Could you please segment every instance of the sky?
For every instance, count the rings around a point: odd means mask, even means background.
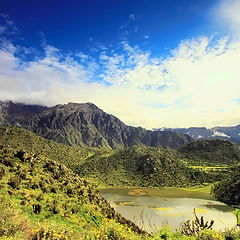
[[[120,0],[116,1],[108,0],[57,0],[21,0],[0,0],[0,100],[11,100],[17,102],[50,106],[72,102],[92,102],[103,110],[116,116],[128,125],[144,127],[148,129],[164,127],[201,127],[230,126],[240,124],[240,0]]]

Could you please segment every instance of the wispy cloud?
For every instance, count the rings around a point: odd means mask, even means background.
[[[143,51],[136,46],[132,46],[126,41],[121,42],[117,51],[110,49],[101,52],[98,58],[94,59],[81,52],[74,57],[70,55],[64,56],[60,50],[48,45],[44,46],[45,56],[29,62],[25,62],[15,54],[18,50],[18,46],[14,46],[11,42],[5,42],[0,51],[0,93],[1,99],[10,99],[18,101],[51,105],[70,101],[81,102],[91,101],[105,110],[116,115],[129,124],[143,126],[148,128],[164,126],[180,127],[185,126],[212,126],[222,124],[234,124],[239,123],[240,116],[239,105],[234,99],[239,99],[240,81],[239,83],[240,69],[238,65],[240,61],[240,43],[231,41],[227,38],[217,39],[205,37],[201,37],[183,41],[165,59],[152,57],[150,52]]]
[[[131,13],[128,17],[127,21],[119,27],[120,35],[123,40],[127,40],[130,34],[133,33],[137,33],[139,31],[139,27],[136,23],[137,18],[135,14],[136,13]]]
[[[14,34],[18,32],[19,31],[12,19],[6,14],[0,13],[0,34]]]
[[[134,13],[133,13],[129,15],[129,19],[133,21],[135,21],[136,17]]]

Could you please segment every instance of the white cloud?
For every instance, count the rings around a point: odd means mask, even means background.
[[[214,8],[213,13],[219,25],[225,28],[230,30],[235,37],[236,34],[239,38],[240,24],[240,0],[221,0],[218,5]]]
[[[128,124],[141,126],[149,128],[165,126],[166,127],[209,126],[239,124],[240,118],[240,104],[232,100],[239,99],[240,80],[239,82],[240,70],[239,66],[240,58],[240,42],[232,42],[227,38],[216,39],[205,37],[201,37],[184,41],[164,59],[160,58],[152,58],[150,52],[140,50],[137,46],[133,47],[126,40],[120,44],[121,51],[116,52],[109,49],[100,53],[99,58],[95,60],[83,53],[78,54],[79,61],[69,55],[65,56],[56,47],[45,45],[45,57],[24,64],[24,67],[19,67],[22,62],[16,55],[18,48],[6,40],[0,52],[0,93],[1,99],[8,99],[18,101],[51,105],[69,102],[93,102],[104,110],[117,116]]]

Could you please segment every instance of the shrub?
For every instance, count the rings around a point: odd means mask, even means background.
[[[8,183],[8,185],[12,187],[13,189],[17,189],[19,186],[21,182],[21,180],[19,176],[14,176],[16,177],[11,178]]]
[[[235,227],[236,228],[229,229],[224,232],[224,236],[226,240],[239,240],[240,238],[240,229],[238,229]]]
[[[3,167],[0,167],[0,179],[1,181],[4,176],[5,174],[5,171]]]
[[[28,223],[26,219],[20,212],[21,211],[14,210],[12,207],[4,197],[0,197],[0,237],[14,237],[14,236],[23,234],[28,228]]]
[[[197,240],[223,240],[225,239],[223,235],[219,232],[218,232],[211,230],[204,230],[200,232],[197,238]]]
[[[38,229],[40,230],[33,231],[33,236],[32,234],[31,240],[65,240],[69,239],[69,233],[66,232],[68,231],[57,231],[53,229],[43,228]]]

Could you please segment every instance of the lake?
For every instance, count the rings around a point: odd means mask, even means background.
[[[203,216],[206,221],[214,220],[213,229],[219,230],[223,230],[227,228],[230,228],[236,225],[236,218],[232,212],[232,208],[225,204],[215,200],[211,194],[194,191],[188,191],[180,189],[134,189],[136,188],[128,189],[116,188],[118,189],[104,189],[100,190],[101,195],[124,217],[134,222],[148,232],[155,232],[163,226],[168,225],[172,227],[172,230],[179,230],[182,223],[188,220],[194,220],[195,218],[193,212],[195,210],[198,217]]]

